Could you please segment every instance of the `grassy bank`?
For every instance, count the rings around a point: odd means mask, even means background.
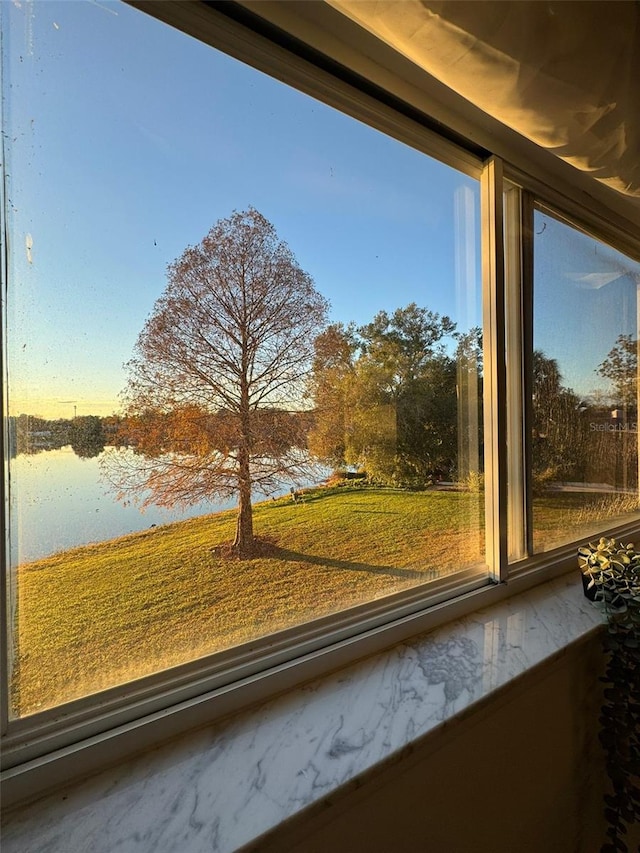
[[[13,708],[20,716],[321,616],[422,583],[483,558],[483,495],[440,491],[412,492],[354,489],[312,491],[301,504],[284,499],[255,506],[255,534],[272,544],[267,555],[241,562],[224,558],[219,547],[233,538],[235,513],[225,512],[152,529],[99,544],[74,549],[18,567],[18,615],[17,660],[13,684]],[[559,494],[535,501],[536,526],[541,548],[592,520],[603,509],[580,494]]]
[[[269,555],[240,562],[216,554],[217,547],[233,538],[234,512],[226,512],[161,527],[95,545],[78,548],[19,567],[18,661],[14,681],[14,711],[23,715],[320,616],[421,583],[480,557],[480,495],[435,492],[412,493],[388,490],[341,489],[312,491],[301,504],[284,499],[255,506],[255,533],[273,544]],[[469,524],[474,534],[460,534]]]

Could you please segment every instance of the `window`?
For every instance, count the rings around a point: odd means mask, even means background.
[[[603,528],[629,520],[638,510],[638,429],[637,422],[638,380],[638,286],[640,282],[640,264],[585,233],[561,221],[542,208],[534,214],[534,296],[532,378],[532,499],[534,549],[540,551],[593,535]]]
[[[326,659],[328,666],[442,619],[464,600],[491,600],[511,561],[541,579],[561,566],[560,555],[542,568],[535,555],[606,527],[637,521],[637,445],[634,440],[636,262],[547,212],[546,187],[508,169],[473,143],[439,136],[418,113],[312,53],[291,55],[209,10],[186,27],[286,79],[292,88],[125,3],[3,5],[3,88],[7,150],[4,212],[8,246],[5,347],[8,369],[5,427],[7,498],[5,760],[10,767],[165,710],[136,734],[169,725],[190,702],[212,702],[222,714],[263,676],[278,688]],[[220,251],[246,232],[257,235],[305,292],[306,309],[293,317],[301,358],[275,373],[262,352],[238,361],[238,341],[259,336],[255,324],[234,338],[234,315],[193,296],[220,271]],[[567,335],[568,288],[591,282],[589,323],[597,326],[598,311],[617,312],[590,391],[585,374],[573,376],[587,336]],[[237,555],[231,547],[244,453],[249,462],[255,550]],[[175,372],[194,339],[211,364],[226,364],[232,373]],[[250,243],[233,268],[250,269],[257,243]],[[183,15],[181,4],[159,4],[154,14]],[[270,372],[278,380],[268,389],[257,380]],[[249,277],[240,277],[245,311]],[[259,306],[273,306],[273,289]],[[312,305],[318,327],[307,326]],[[145,515],[135,505],[150,498]]]
[[[127,7],[83,4],[8,9],[11,44],[29,34],[30,48],[9,51],[8,128],[25,142],[12,153],[8,221],[16,251],[10,257],[8,312],[10,500],[11,715],[19,719],[150,674],[461,573],[486,581],[483,522],[482,383],[479,181]],[[307,384],[260,379],[272,366],[248,374],[254,446],[268,444],[277,460],[254,448],[250,468],[255,551],[240,561],[224,550],[233,537],[240,474],[234,372],[241,359],[233,337],[233,312],[203,296],[168,313],[171,325],[197,317],[183,336],[164,343],[145,324],[170,280],[178,288],[178,272],[165,269],[223,220],[230,239],[250,222],[260,240],[269,239],[268,225],[247,212],[232,226],[234,212],[256,209],[273,226],[332,307],[311,353],[306,341],[293,368],[308,370]],[[188,346],[191,334],[199,336],[186,374],[172,357],[171,347]],[[143,394],[139,387],[159,349],[164,362]],[[127,361],[141,357],[135,339],[142,331],[154,352],[144,364]],[[261,307],[248,333],[275,318]],[[230,372],[216,357],[220,345],[235,359]],[[193,81],[211,81],[205,105]],[[273,356],[271,331],[256,359]],[[134,58],[140,41],[145,43],[144,64]],[[191,283],[180,279],[182,306]],[[275,442],[291,432],[289,447]]]

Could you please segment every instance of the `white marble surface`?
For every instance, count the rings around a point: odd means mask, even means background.
[[[441,723],[589,633],[602,622],[599,614],[584,598],[579,580],[573,573],[478,612],[349,667],[203,731],[199,731],[100,774],[81,785],[47,797],[9,816],[2,834],[2,853],[192,853],[233,851],[410,746]]]

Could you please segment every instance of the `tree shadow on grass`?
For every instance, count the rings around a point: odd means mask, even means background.
[[[413,578],[423,579],[433,571],[428,568],[421,570],[369,564],[312,555],[283,548],[271,543],[267,548],[264,549],[262,555],[271,557],[278,560],[305,563],[348,571],[365,572],[369,574],[382,575],[405,579]]]

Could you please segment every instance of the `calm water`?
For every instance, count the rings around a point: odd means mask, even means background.
[[[11,565],[33,560],[78,545],[101,541],[148,528],[154,524],[163,524],[233,507],[237,502],[203,503],[182,511],[151,507],[142,512],[134,506],[124,506],[116,501],[100,478],[99,458],[81,459],[69,448],[45,451],[35,455],[21,455],[11,461]]]

